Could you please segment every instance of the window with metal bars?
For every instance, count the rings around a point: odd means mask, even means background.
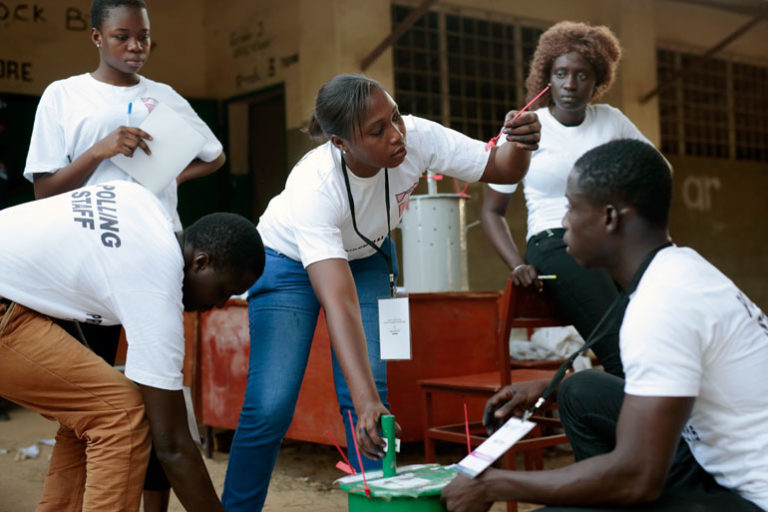
[[[657,53],[657,60],[659,83],[665,83],[676,71],[695,65],[691,72],[675,82],[674,86],[662,91],[659,96],[662,148],[666,154],[744,160],[768,161],[768,67],[746,64],[724,59],[709,59],[702,63],[694,64],[696,56],[682,52],[660,49]]]
[[[534,27],[526,27],[494,19],[483,19],[434,10],[422,16],[394,45],[395,96],[401,111],[436,121],[475,138],[486,140],[496,135],[507,111],[522,107],[524,92],[523,84],[528,65],[542,29]],[[392,5],[392,27],[399,25],[413,9],[409,6]]]

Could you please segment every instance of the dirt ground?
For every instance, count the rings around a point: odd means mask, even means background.
[[[265,511],[286,512],[335,512],[347,509],[347,495],[334,484],[335,480],[344,475],[334,467],[340,458],[335,448],[321,445],[291,441],[286,441],[281,450],[269,489]],[[20,408],[14,408],[9,411],[11,421],[0,421],[0,512],[24,512],[33,511],[39,499],[52,448],[37,441],[54,437],[58,425],[30,411]],[[206,459],[206,464],[217,491],[221,494],[227,463],[227,454],[216,452],[213,459]],[[402,453],[398,455],[398,464],[403,465],[424,462],[420,444],[405,445]],[[570,453],[554,450],[546,454],[545,467],[558,467],[571,461]],[[447,464],[455,462],[463,456],[459,446],[446,445],[440,447],[441,457],[440,463]],[[40,450],[40,455],[35,459],[14,460],[18,450],[36,443]],[[173,495],[169,512],[180,512],[184,510]],[[527,512],[540,507],[520,503],[519,512]],[[495,512],[506,511],[505,504],[496,503],[491,510]]]

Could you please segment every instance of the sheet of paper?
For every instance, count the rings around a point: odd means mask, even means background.
[[[205,137],[196,130],[182,117],[171,108],[163,103],[158,103],[139,127],[154,138],[150,141],[145,141],[153,154],[147,155],[140,147],[135,150],[132,157],[119,154],[111,158],[112,162],[156,195],[166,188],[195,157],[203,147],[206,141]]]
[[[191,437],[196,444],[201,444],[201,437],[199,433],[198,427],[193,405],[191,390],[189,386],[183,386],[183,395],[185,402],[187,413],[188,428],[189,428]]]
[[[411,360],[410,322],[409,317],[409,306],[407,297],[390,297],[378,299],[379,309],[380,356],[382,360]]]
[[[512,417],[484,442],[458,463],[457,467],[460,472],[472,478],[478,475],[488,467],[528,433],[535,425],[535,423],[528,421],[523,422],[520,418]]]

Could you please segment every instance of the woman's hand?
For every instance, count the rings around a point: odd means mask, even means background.
[[[362,411],[356,411],[358,417],[356,429],[356,434],[361,453],[367,457],[373,459],[378,459],[384,456],[385,452],[386,446],[384,441],[379,433],[381,426],[381,415],[391,414],[380,401],[365,407]],[[400,436],[401,428],[397,422],[395,426],[396,431],[396,435]]]
[[[374,459],[382,457],[384,453],[384,442],[379,433],[381,415],[389,413],[382,403],[377,390],[368,358],[365,335],[354,280],[348,262],[337,257],[312,263],[307,268],[308,275],[316,296],[324,309],[330,340],[348,387],[358,418],[356,430],[357,441],[362,454]],[[395,432],[399,432],[398,425]]]
[[[524,412],[532,407],[545,390],[550,381],[546,378],[541,380],[527,381],[514,384],[505,387],[491,397],[486,404],[483,416],[483,423],[489,435],[513,416],[521,417]]]
[[[541,125],[535,112],[525,112],[521,114],[513,121],[514,116],[517,115],[518,111],[509,111],[505,117],[504,126],[502,130],[508,142],[513,143],[519,148],[531,151],[538,149],[538,145],[541,137]]]
[[[148,155],[152,154],[145,140],[153,140],[149,134],[136,127],[120,126],[94,145],[94,149],[102,159],[110,158],[118,154],[122,154],[129,157],[131,157],[138,146]]]
[[[152,153],[144,140],[153,140],[149,134],[138,128],[132,127],[120,126],[79,156],[67,166],[50,173],[35,173],[34,178],[34,192],[36,200],[75,189],[84,185],[95,170],[103,161],[118,154],[123,154],[131,158],[137,146],[141,147],[148,155]]]

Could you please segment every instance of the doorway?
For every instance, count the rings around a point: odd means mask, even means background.
[[[283,83],[254,93],[230,99],[226,101],[229,146],[228,151],[230,167],[231,187],[230,205],[231,209],[257,222],[271,198],[282,191],[288,174],[287,159],[285,101],[285,92]]]

